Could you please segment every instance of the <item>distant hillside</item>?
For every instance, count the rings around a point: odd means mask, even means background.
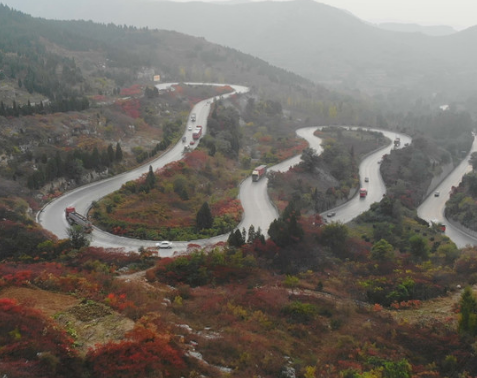
[[[416,99],[436,93],[447,93],[452,100],[457,94],[473,92],[477,86],[477,76],[475,72],[477,53],[475,46],[477,39],[477,30],[470,29],[449,36],[431,37],[418,33],[400,33],[384,30],[366,23],[344,11],[309,0],[282,2],[258,2],[230,5],[200,2],[178,3],[165,1],[153,2],[124,0],[120,2],[109,0],[79,0],[75,2],[76,6],[65,8],[61,0],[46,0],[39,3],[34,0],[8,0],[9,4],[41,16],[51,18],[90,19],[100,22],[111,22],[179,31],[187,34],[204,37],[210,41],[235,48],[320,83],[336,86],[343,89],[365,91],[372,94],[406,90],[406,97]],[[464,39],[461,34],[469,34]]]
[[[140,80],[151,84],[153,74],[160,74],[163,81],[193,81],[237,83],[252,86],[256,92],[285,102],[292,98],[296,103],[301,98],[309,101],[314,99],[322,101],[340,99],[337,95],[297,75],[271,65],[259,59],[234,50],[209,43],[202,38],[191,37],[177,32],[152,30],[144,28],[98,24],[91,21],[52,21],[35,18],[0,4],[0,79],[2,83],[0,98],[6,106],[12,106],[13,101],[21,103],[33,98],[41,99],[38,94],[49,100],[111,93]]]
[[[449,26],[444,25],[426,26],[415,24],[391,23],[379,23],[377,26],[382,29],[391,31],[412,33],[416,33],[416,32],[431,36],[442,36],[454,34],[458,31]]]

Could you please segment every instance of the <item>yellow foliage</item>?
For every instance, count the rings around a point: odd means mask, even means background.
[[[229,302],[228,301],[227,306],[228,310],[231,311],[234,316],[240,319],[245,320],[248,316],[248,314],[246,310],[242,307],[238,305],[236,306]]]
[[[304,378],[315,378],[316,376],[316,367],[308,366],[306,366],[305,369]]]
[[[273,326],[273,322],[271,321],[270,320],[267,315],[262,312],[263,311],[257,310],[259,311],[255,311],[252,313],[251,320],[258,322],[260,325],[261,326],[265,328],[270,328]]]
[[[174,299],[174,305],[178,306],[182,306],[183,304],[183,298],[180,296],[176,296]]]

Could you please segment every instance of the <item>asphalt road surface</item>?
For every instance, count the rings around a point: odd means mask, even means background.
[[[249,88],[241,86],[231,86],[235,92],[202,101],[195,105],[191,112],[197,114],[195,123],[189,119],[184,132],[187,141],[185,145],[181,140],[163,155],[144,165],[126,173],[97,182],[86,185],[69,192],[51,202],[41,210],[36,219],[45,228],[60,238],[66,238],[68,225],[64,215],[65,208],[73,205],[80,214],[87,214],[92,203],[117,190],[125,183],[147,173],[150,165],[155,170],[183,157],[184,147],[192,138],[192,130],[188,130],[189,126],[202,125],[204,135],[207,131],[207,119],[210,109],[210,104],[214,99],[225,98],[234,94],[247,92]],[[369,182],[361,184],[368,189],[368,196],[362,199],[357,196],[341,206],[330,210],[337,214],[331,220],[346,223],[368,209],[373,202],[379,201],[386,192],[379,170],[379,162],[384,154],[389,153],[392,148],[392,144],[375,152],[364,159],[360,166],[360,178],[369,177]],[[244,217],[238,227],[248,229],[250,225],[261,228],[263,234],[267,235],[268,228],[271,222],[278,217],[278,212],[268,198],[266,177],[254,183],[249,176],[241,185],[239,195],[244,211]],[[131,239],[110,234],[94,227],[91,245],[109,248],[119,248],[129,251],[136,251],[141,247],[154,247],[157,241]],[[189,243],[199,244],[203,246],[227,240],[228,235],[222,235],[211,239],[181,242],[173,242],[173,249],[161,250],[161,256],[171,256],[175,252],[185,252]],[[442,195],[436,199],[432,197],[428,198],[431,204],[427,207],[426,202],[419,208],[420,216],[426,219],[440,219],[439,214],[433,214],[439,208],[435,206],[438,202],[442,209],[447,197]],[[459,182],[463,174],[470,168],[467,159],[438,188],[443,194],[449,192],[451,186]],[[313,135],[319,127],[309,127],[297,130],[297,135],[307,140],[311,148],[321,153],[321,140]],[[286,171],[301,161],[299,155],[269,168],[269,171]],[[372,130],[381,132],[391,140],[401,137],[401,145],[411,142],[411,138],[406,135],[383,130]],[[458,246],[473,243],[470,239],[466,239],[457,229],[455,235],[452,227],[448,226],[448,234],[452,239],[459,238]],[[174,85],[170,83],[158,85],[158,89],[165,89]],[[187,83],[191,85],[203,85],[203,83]],[[444,189],[449,181],[449,190]],[[196,148],[197,143],[189,148]],[[327,212],[321,215],[326,218]],[[473,151],[476,147],[474,142]]]
[[[332,221],[346,223],[355,218],[362,213],[368,210],[372,203],[380,201],[386,192],[386,188],[379,170],[380,166],[379,162],[382,160],[382,156],[390,153],[394,145],[391,144],[376,151],[365,158],[360,164],[359,171],[361,182],[361,187],[365,188],[369,191],[365,198],[360,198],[358,194],[349,201],[338,207],[330,210],[321,214],[323,218]],[[412,139],[407,135],[384,130],[372,129],[367,129],[381,133],[392,141],[399,136],[402,148],[406,143],[411,143]],[[331,212],[336,212],[335,216],[328,218],[327,214]],[[368,177],[369,182],[364,182],[364,177]]]
[[[418,208],[418,216],[430,222],[431,221],[436,220],[446,225],[446,229],[445,234],[456,244],[458,248],[462,248],[468,245],[477,245],[477,239],[474,237],[455,227],[448,222],[444,215],[445,204],[449,199],[452,186],[458,186],[464,175],[472,170],[472,166],[469,162],[470,155],[477,150],[477,141],[475,137],[470,151],[466,158],[451,172],[435,190],[439,192],[439,197],[434,196],[434,192],[430,194],[427,198]]]

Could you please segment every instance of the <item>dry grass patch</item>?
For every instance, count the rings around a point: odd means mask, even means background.
[[[67,310],[78,304],[81,301],[69,295],[54,293],[39,289],[19,287],[10,287],[0,291],[0,298],[8,298],[17,300],[21,305],[32,307],[43,312],[46,315],[50,317],[59,312]]]

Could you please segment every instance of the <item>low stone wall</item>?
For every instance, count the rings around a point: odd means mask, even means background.
[[[448,218],[446,218],[446,221],[453,226],[458,229],[467,234],[476,238],[477,238],[477,231],[472,230],[466,227],[459,222],[453,220]]]

